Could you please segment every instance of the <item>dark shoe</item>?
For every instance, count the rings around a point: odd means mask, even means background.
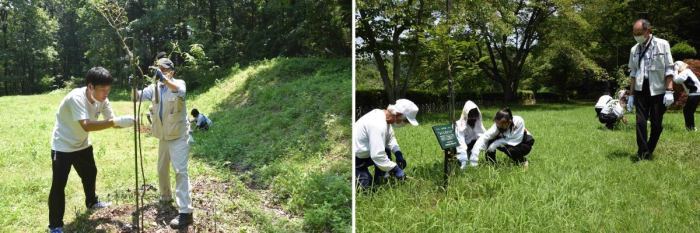
[[[57,227],[53,228],[49,228],[49,233],[63,233],[63,228],[61,227]]]
[[[644,152],[639,154],[638,155],[638,161],[645,160],[652,160],[652,157],[650,152]]]
[[[174,229],[180,229],[184,228],[193,223],[193,218],[192,213],[180,213],[177,217],[170,221],[170,227]]]
[[[496,164],[496,152],[487,152],[485,155],[487,162],[491,163],[492,164]]]
[[[645,152],[643,153],[637,153],[637,155],[638,156],[634,157],[633,162],[638,163],[636,162],[640,162],[644,160],[645,160]]]

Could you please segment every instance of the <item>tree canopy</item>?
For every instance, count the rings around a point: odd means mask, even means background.
[[[331,0],[321,1],[299,0],[272,1],[260,0],[50,0],[42,1],[20,0],[0,0],[0,95],[36,93],[62,87],[67,84],[80,82],[86,70],[93,66],[105,66],[119,81],[117,85],[126,84],[126,78],[132,71],[128,66],[128,60],[115,32],[98,12],[95,6],[106,1],[115,2],[126,10],[126,36],[135,56],[143,66],[150,65],[158,52],[166,52],[178,66],[185,68],[177,71],[193,76],[235,64],[246,64],[253,61],[281,56],[349,57],[351,53],[351,0]]]
[[[439,0],[406,1],[400,0],[383,1],[359,0],[355,13],[358,23],[356,46],[359,60],[357,76],[358,86],[366,89],[379,88],[384,90],[386,100],[390,102],[403,96],[410,90],[429,90],[440,93],[447,90],[446,78],[453,72],[458,90],[476,93],[501,93],[502,99],[508,102],[516,100],[519,90],[556,94],[566,98],[584,98],[627,85],[626,68],[630,49],[635,43],[631,34],[632,24],[636,19],[645,18],[651,21],[654,35],[669,41],[674,48],[676,60],[697,58],[696,48],[700,48],[700,33],[692,28],[700,27],[700,17],[693,17],[700,8],[700,3],[696,1],[618,1],[596,0],[553,0],[531,1],[518,0],[496,1],[471,0],[463,1]],[[448,73],[448,60],[452,65]],[[379,77],[383,82],[372,81]]]

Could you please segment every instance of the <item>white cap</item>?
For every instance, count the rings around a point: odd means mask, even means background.
[[[395,110],[398,112],[403,114],[410,123],[410,124],[415,126],[419,125],[419,124],[416,119],[416,115],[417,115],[419,109],[418,108],[412,101],[405,99],[398,99],[394,105]]]
[[[685,70],[686,67],[687,69],[687,64],[682,61],[677,61],[675,62],[674,63],[674,69],[678,72]]]

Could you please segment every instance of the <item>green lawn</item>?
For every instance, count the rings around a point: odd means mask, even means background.
[[[356,228],[358,232],[467,232],[476,231],[499,232],[696,232],[700,227],[700,133],[685,132],[682,113],[678,111],[666,112],[664,119],[664,129],[655,154],[656,160],[634,163],[631,159],[636,151],[634,114],[626,114],[631,124],[618,126],[614,131],[607,130],[594,116],[593,103],[549,104],[513,108],[514,114],[524,117],[527,129],[534,135],[535,145],[529,156],[529,169],[516,166],[500,151],[497,155],[498,163],[494,166],[486,163],[482,152],[478,169],[458,170],[450,176],[449,187],[446,192],[439,188],[443,181],[442,170],[443,155],[430,126],[448,123],[448,114],[419,114],[420,127],[407,126],[396,130],[398,141],[408,162],[406,182],[385,184],[374,192],[358,192],[356,203]],[[485,127],[490,127],[497,107],[482,108],[486,120]]]
[[[195,132],[196,143],[191,150],[189,164],[195,211],[195,225],[189,229],[195,231],[252,232],[350,231],[350,181],[349,152],[351,97],[350,61],[346,59],[330,60],[311,58],[280,58],[260,62],[243,69],[234,68],[205,90],[191,90],[188,96],[188,110],[195,106],[214,121],[214,125],[209,132]],[[0,97],[0,136],[0,212],[5,214],[0,220],[0,232],[44,232],[49,221],[47,202],[51,181],[50,139],[57,107],[67,89],[41,95]],[[73,232],[119,232],[131,224],[130,214],[135,203],[129,193],[134,187],[133,141],[131,129],[109,129],[89,134],[93,143],[98,171],[97,182],[97,193],[100,198],[114,203],[113,207],[95,212],[86,211],[80,178],[72,170],[66,190],[65,228]],[[176,209],[156,206],[158,191],[150,190],[146,194],[147,216],[145,225],[148,231],[170,232],[164,222],[176,214]],[[142,141],[147,184],[157,187],[156,163],[157,157],[157,139],[145,136]],[[112,101],[117,115],[131,114],[131,101]],[[114,90],[112,99],[123,99],[124,93]]]

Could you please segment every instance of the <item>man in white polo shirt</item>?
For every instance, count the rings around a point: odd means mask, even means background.
[[[172,195],[170,183],[170,165],[175,170],[176,184],[175,190],[176,202],[179,208],[179,215],[169,222],[172,228],[181,229],[193,223],[193,211],[188,170],[188,161],[190,146],[188,142],[189,137],[188,130],[190,125],[188,120],[185,100],[186,88],[185,80],[175,79],[175,68],[173,62],[167,58],[160,58],[157,62],[156,75],[158,79],[157,85],[152,84],[135,94],[143,99],[150,100],[153,104],[151,110],[152,126],[151,135],[159,140],[158,163],[157,167],[159,179],[160,199],[161,203],[169,203],[172,199]]]
[[[628,65],[630,69],[631,87],[630,91],[634,97],[634,103],[636,110],[636,136],[638,148],[637,155],[639,160],[651,160],[658,141],[663,130],[662,126],[663,116],[667,107],[671,105],[674,101],[672,83],[674,72],[673,66],[674,64],[669,43],[665,40],[656,37],[651,34],[652,30],[649,21],[642,19],[638,19],[633,26],[633,36],[637,43],[632,47]],[[647,139],[647,119],[651,124],[651,132]]]
[[[386,171],[400,179],[405,177],[402,167],[391,161],[386,152],[386,148],[393,148],[398,146],[393,131],[393,127],[401,127],[407,122],[415,126],[419,125],[416,119],[418,108],[412,101],[405,99],[398,99],[396,103],[387,107],[387,109],[374,109],[363,116],[354,123],[353,130],[353,138],[355,161],[356,180],[363,189],[372,186],[372,184],[379,185]],[[375,167],[374,180],[368,169],[371,165]]]
[[[71,168],[73,166],[81,179],[84,191],[86,208],[106,208],[111,203],[98,201],[95,191],[95,187],[97,171],[93,154],[93,149],[88,136],[89,131],[97,131],[113,127],[120,128],[133,126],[134,121],[132,116],[124,116],[115,118],[108,97],[113,79],[108,71],[101,67],[94,67],[87,72],[86,79],[86,87],[73,89],[61,102],[56,113],[56,121],[52,136],[51,150],[52,168],[52,183],[48,201],[49,211],[49,231],[53,233],[62,232],[65,203],[65,195],[64,191]],[[97,120],[101,114],[105,120]]]

